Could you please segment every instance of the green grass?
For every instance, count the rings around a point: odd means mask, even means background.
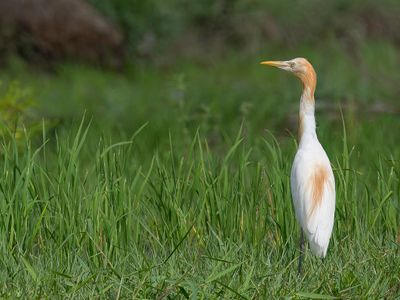
[[[36,134],[17,138],[3,130],[0,166],[0,296],[6,298],[75,298],[193,299],[344,298],[395,298],[400,296],[400,152],[398,135],[400,124],[397,114],[369,111],[369,107],[377,101],[397,108],[399,55],[391,45],[375,42],[360,48],[359,61],[355,61],[332,43],[319,49],[296,50],[311,58],[318,70],[317,110],[318,134],[331,159],[336,180],[337,200],[335,226],[327,257],[323,262],[306,252],[303,276],[297,276],[298,242],[299,228],[295,220],[290,194],[289,173],[296,148],[295,127],[290,116],[296,116],[300,87],[293,77],[257,65],[261,59],[298,56],[292,50],[284,54],[268,47],[266,53],[250,57],[229,53],[224,61],[203,66],[184,62],[169,69],[133,66],[118,74],[70,64],[59,65],[56,76],[30,69],[16,61],[0,73],[4,86],[15,80],[32,90],[38,104],[36,115],[60,122],[57,126]],[[85,110],[87,116],[79,127],[79,122]],[[378,55],[381,65],[375,66]]]
[[[375,166],[366,177],[352,168],[346,143],[341,157],[332,157],[337,186],[337,207],[334,233],[327,257],[324,263],[307,253],[302,277],[296,274],[298,228],[292,209],[288,176],[294,148],[284,152],[272,137],[263,138],[259,151],[263,156],[256,155],[240,133],[221,155],[214,155],[203,137],[196,135],[186,149],[176,150],[172,139],[170,153],[150,152],[151,164],[142,164],[137,154],[141,137],[147,133],[145,127],[132,139],[114,145],[100,139],[96,151],[87,150],[87,127],[80,127],[77,133],[62,133],[54,140],[35,149],[28,142],[21,152],[12,141],[2,142],[1,221],[1,289],[3,297],[21,295],[25,297],[69,297],[186,298],[237,298],[294,297],[309,293],[335,296],[340,298],[371,297],[392,298],[399,295],[400,265],[398,232],[399,226],[400,166],[398,158],[391,160],[378,156],[374,159]],[[47,151],[54,142],[55,152]],[[91,155],[89,161],[80,158]]]

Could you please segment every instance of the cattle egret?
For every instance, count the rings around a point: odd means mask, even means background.
[[[292,73],[301,80],[303,87],[302,95],[300,99],[299,122],[299,145],[294,160],[291,172],[291,191],[295,210],[296,218],[301,227],[300,240],[300,252],[298,270],[300,274],[301,268],[303,248],[304,241],[303,234],[307,237],[312,251],[316,256],[323,258],[326,256],[327,250],[333,227],[335,206],[335,184],[334,177],[330,163],[326,153],[318,140],[316,133],[316,126],[314,113],[315,109],[315,102],[314,95],[317,78],[313,67],[305,58],[297,58],[287,61],[265,61],[260,63],[279,68]]]

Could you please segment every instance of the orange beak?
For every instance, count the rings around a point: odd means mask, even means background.
[[[267,65],[271,66],[278,67],[280,66],[282,62],[280,61],[264,61],[259,64]]]
[[[275,67],[286,70],[289,68],[290,69],[288,62],[284,61],[264,61],[259,64],[267,65]]]

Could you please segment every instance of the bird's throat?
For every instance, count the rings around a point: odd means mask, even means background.
[[[316,137],[315,124],[315,102],[314,97],[307,88],[303,88],[303,93],[300,100],[299,119],[299,123],[298,138],[300,142],[304,136],[312,137],[312,138]]]

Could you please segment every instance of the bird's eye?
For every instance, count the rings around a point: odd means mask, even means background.
[[[289,62],[289,64],[290,68],[294,68],[295,67],[295,63],[293,62]]]

